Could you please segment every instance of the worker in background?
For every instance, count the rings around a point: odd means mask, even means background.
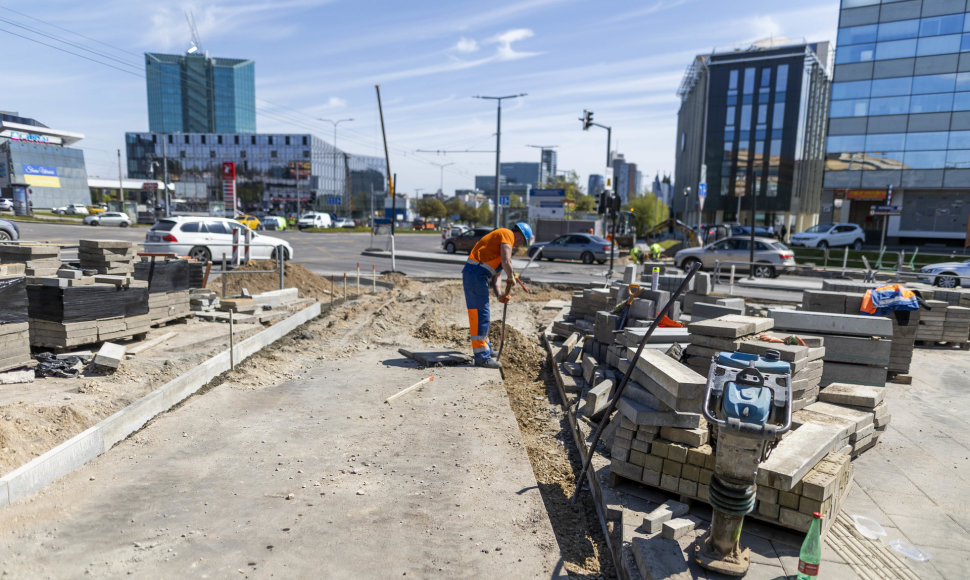
[[[650,255],[650,259],[655,261],[660,259],[663,252],[663,246],[656,242],[653,242],[649,247]]]
[[[593,227],[590,227],[588,231],[589,234],[592,235],[596,232],[595,231]]]
[[[513,249],[523,245],[528,246],[532,241],[532,229],[526,222],[518,222],[511,228],[497,228],[483,237],[473,248],[463,269],[462,277],[475,366],[497,369],[502,365],[491,358],[491,349],[487,339],[490,325],[489,288],[502,303],[507,305],[514,282],[514,274],[511,261]],[[501,274],[504,270],[506,277],[504,293],[500,287]]]
[[[644,251],[635,245],[630,249],[630,256],[635,264],[642,264],[644,260]]]

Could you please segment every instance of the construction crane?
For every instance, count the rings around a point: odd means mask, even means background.
[[[200,35],[194,20],[194,16],[190,10],[186,10],[185,13],[190,30],[192,42],[192,46],[187,50],[187,54],[192,54],[202,50]]]

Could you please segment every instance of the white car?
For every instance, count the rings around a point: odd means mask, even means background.
[[[861,249],[865,239],[865,233],[859,225],[850,223],[821,223],[803,232],[792,235],[789,240],[789,245],[794,247],[823,248],[841,246],[849,246],[857,250]]]
[[[0,198],[0,210],[11,211],[13,210],[13,203],[12,199],[8,198]]]
[[[82,215],[89,215],[89,211],[85,205],[80,203],[72,203],[62,207],[53,209],[53,213],[59,214]]]
[[[104,212],[100,214],[90,215],[83,218],[82,223],[89,225],[96,226],[100,225],[111,226],[129,227],[132,221],[128,215],[120,212]]]
[[[302,230],[306,228],[328,228],[333,227],[331,217],[328,213],[314,212],[305,212],[299,219],[297,223],[298,230]]]
[[[232,256],[233,230],[239,230],[239,255],[244,255],[244,238],[246,230],[251,233],[250,259],[276,259],[278,252],[282,252],[283,260],[289,260],[294,256],[292,247],[287,241],[254,232],[242,224],[232,219],[212,217],[177,216],[160,219],[146,235],[144,246],[145,252],[159,252],[174,253],[180,256],[188,256],[201,261],[220,260],[224,254],[230,260]]]
[[[347,218],[337,218],[333,223],[333,228],[352,228],[356,227],[353,219]]]

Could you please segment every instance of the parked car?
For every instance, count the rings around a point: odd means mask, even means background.
[[[129,227],[131,224],[131,218],[126,214],[118,212],[105,212],[95,215],[90,215],[83,218],[82,222],[87,225],[97,226],[100,225],[110,226]]]
[[[302,230],[306,228],[328,228],[332,227],[332,220],[330,214],[318,212],[305,212],[299,219],[297,223],[298,230]]]
[[[0,219],[0,241],[14,241],[19,240],[20,236],[19,229],[15,222],[4,219]]]
[[[333,228],[352,228],[356,227],[354,220],[349,218],[337,218],[333,223]]]
[[[593,234],[573,233],[560,236],[552,241],[534,244],[529,248],[528,255],[532,258],[541,248],[542,252],[541,257],[551,261],[557,259],[567,259],[582,260],[583,263],[590,264],[595,261],[601,264],[609,259],[611,245],[609,241]]]
[[[281,231],[287,229],[287,221],[284,217],[278,216],[264,216],[260,221],[259,229],[274,231]]]
[[[954,288],[958,286],[970,287],[970,260],[966,260],[961,262],[949,262],[927,265],[922,268],[917,276],[919,281],[945,288]]]
[[[53,213],[58,214],[83,215],[89,215],[90,212],[84,204],[76,203],[72,203],[62,207],[53,209]]]
[[[865,239],[865,234],[861,227],[856,224],[848,223],[820,223],[803,232],[792,235],[789,240],[789,244],[794,247],[821,248],[841,246],[850,246],[855,250],[861,249]]]
[[[725,224],[726,227],[730,229],[730,236],[750,236],[751,232],[751,227],[747,225],[735,224]],[[775,233],[773,227],[755,226],[755,235],[763,237],[774,237]]]
[[[8,198],[0,198],[0,210],[5,211],[13,211],[13,203],[12,199]]]
[[[210,217],[179,216],[160,219],[147,233],[144,246],[146,252],[169,252],[203,261],[219,258],[224,254],[232,256],[233,230],[240,230],[239,241],[241,247],[244,232],[250,230],[234,219]],[[283,259],[288,260],[294,256],[292,247],[287,241],[251,231],[250,259],[275,259],[278,252],[282,252]],[[240,253],[244,252],[240,246]]]
[[[245,214],[247,215],[238,216],[234,218],[239,222],[253,230],[259,229],[260,222],[259,218],[255,217],[256,216]]]
[[[453,254],[457,252],[469,252],[479,240],[494,229],[490,227],[478,227],[468,230],[458,235],[446,238],[442,243],[442,248],[448,253]]]
[[[734,263],[737,270],[748,271],[750,256],[750,236],[734,236],[697,248],[682,249],[674,255],[674,264],[685,270],[698,261],[704,269],[712,269],[717,261],[728,267]],[[753,276],[761,278],[775,277],[783,272],[792,270],[795,264],[793,251],[782,243],[772,238],[764,237],[755,237],[755,243]]]
[[[106,204],[103,203],[99,204],[94,204],[86,206],[87,211],[88,210],[89,214],[94,215],[106,212],[108,208]]]

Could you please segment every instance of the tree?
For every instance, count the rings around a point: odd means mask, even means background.
[[[633,211],[635,217],[638,236],[655,225],[665,220],[669,217],[669,208],[658,198],[652,194],[648,194],[636,198],[630,203],[623,208]]]
[[[435,198],[424,198],[418,201],[417,208],[419,215],[427,219],[432,218],[436,219],[445,217],[447,213],[447,210],[444,203]]]
[[[565,189],[566,206],[574,205],[579,197],[584,195],[585,191],[580,183],[578,174],[574,171],[570,171],[564,174],[558,174],[544,185],[546,189]]]
[[[488,224],[492,222],[493,217],[493,213],[487,204],[483,204],[476,210],[476,224]]]
[[[595,211],[597,201],[592,195],[581,195],[575,200],[574,211],[578,213],[591,213]]]
[[[458,220],[461,219],[461,211],[464,206],[461,200],[456,197],[451,199],[444,203],[446,210],[446,216],[459,216]]]
[[[477,209],[472,206],[464,204],[462,203],[458,213],[460,217],[460,220],[466,222],[470,225],[477,223],[478,216]]]

